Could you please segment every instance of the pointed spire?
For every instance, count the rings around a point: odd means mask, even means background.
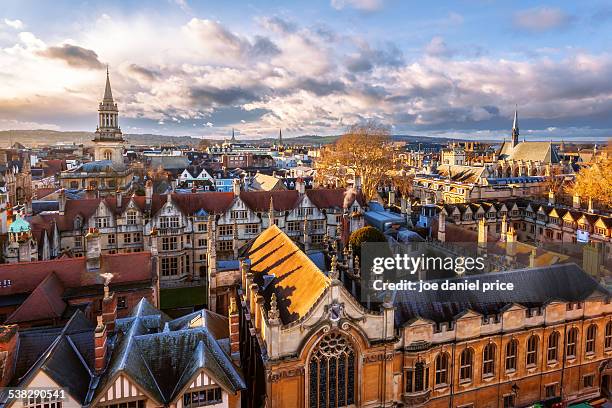
[[[513,122],[512,131],[512,146],[515,147],[518,143],[519,132],[518,117],[518,110],[516,105],[515,104],[515,109]]]
[[[283,143],[282,136],[282,130],[283,129],[279,128],[279,145],[283,146],[282,145]]]
[[[271,195],[270,199],[269,212],[268,216],[269,218],[269,226],[271,226],[276,223],[275,222],[274,207],[273,198]]]
[[[233,127],[232,129],[232,136],[230,141],[232,142],[236,142],[235,133],[235,131]]]
[[[107,75],[106,82],[105,91],[103,99],[104,102],[113,102],[113,99],[111,87],[109,76],[109,69],[107,64]]]

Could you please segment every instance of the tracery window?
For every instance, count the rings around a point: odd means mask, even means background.
[[[355,404],[355,369],[356,362],[354,349],[346,338],[338,333],[328,333],[319,343],[310,359],[309,366],[309,408],[343,407]]]
[[[548,344],[547,361],[549,362],[553,362],[558,360],[558,350],[559,336],[559,332],[555,331],[549,335]]]

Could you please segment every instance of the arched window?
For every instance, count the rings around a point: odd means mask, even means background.
[[[516,339],[512,339],[506,346],[506,352],[505,367],[506,371],[511,371],[516,370],[517,366],[517,356],[518,342]]]
[[[355,404],[355,367],[356,363],[354,350],[349,341],[339,333],[328,333],[319,343],[310,359],[309,366],[309,408],[343,407]]]
[[[473,351],[470,347],[463,350],[460,356],[460,367],[459,380],[465,382],[471,381],[472,379],[473,354]]]
[[[112,151],[108,150],[105,150],[103,156],[104,156],[104,160],[112,160]]]
[[[555,331],[549,335],[548,341],[547,356],[547,361],[549,362],[553,362],[558,361],[558,354],[559,332]]]
[[[538,348],[539,339],[537,335],[532,335],[528,340],[527,345],[526,362],[527,366],[533,366],[537,364],[537,360]]]
[[[435,385],[439,385],[448,384],[448,375],[449,357],[447,353],[441,353],[436,357],[435,368]]]
[[[585,352],[585,353],[589,354],[591,353],[595,353],[596,340],[597,332],[597,327],[595,324],[591,324],[588,328],[586,333]]]
[[[566,348],[566,356],[569,358],[574,358],[576,355],[576,346],[578,334],[578,330],[577,328],[573,328],[568,331],[567,335]]]
[[[495,375],[495,361],[496,347],[494,343],[490,343],[485,346],[483,353],[483,369],[482,373],[484,377],[491,376]]]
[[[607,350],[612,348],[612,321],[609,321],[606,325],[605,331],[604,344],[604,348]]]

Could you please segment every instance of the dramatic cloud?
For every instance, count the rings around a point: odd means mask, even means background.
[[[557,8],[543,7],[519,11],[514,14],[513,23],[516,28],[533,32],[542,32],[565,27],[572,21],[572,17],[561,10]]]
[[[99,69],[104,66],[99,60],[97,54],[92,50],[70,44],[66,44],[62,46],[53,46],[39,52],[39,55],[49,58],[62,60],[72,67]]]
[[[353,8],[359,10],[366,11],[370,12],[380,10],[384,4],[384,0],[331,0],[332,7],[338,10],[341,10],[345,8]]]
[[[7,19],[6,18],[3,20],[6,25],[16,30],[20,30],[24,28],[24,25],[22,21],[18,19],[13,20]]]
[[[289,134],[336,134],[351,124],[371,119],[393,127],[396,133],[405,133],[498,135],[509,127],[515,103],[519,105],[523,133],[530,136],[529,127],[547,133],[577,132],[588,127],[612,130],[612,54],[559,45],[555,51],[523,50],[519,53],[484,52],[482,47],[452,36],[464,24],[461,16],[443,13],[435,32],[419,33],[409,48],[404,40],[341,29],[324,23],[301,24],[284,17],[257,17],[249,28],[213,20],[188,17],[174,6],[181,18],[172,24],[146,17],[99,16],[92,25],[59,44],[42,33],[8,30],[7,45],[0,48],[0,119],[2,128],[35,126],[95,129],[97,104],[103,93],[105,77],[102,61],[109,63],[113,93],[119,106],[123,128],[155,133],[206,136],[226,135],[233,126],[249,137],[268,136],[282,127]],[[349,15],[349,19],[371,20],[378,16]],[[344,2],[342,7],[357,7],[352,3]]]

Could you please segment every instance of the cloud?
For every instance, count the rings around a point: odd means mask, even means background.
[[[40,55],[47,58],[63,60],[65,62],[70,66],[77,68],[86,68],[99,69],[105,66],[99,61],[98,56],[93,50],[88,49],[78,46],[69,44],[65,44],[62,46],[52,46],[37,53]]]
[[[331,6],[337,10],[341,10],[347,8],[353,8],[362,11],[371,12],[380,10],[384,5],[384,0],[331,0]]]
[[[546,7],[539,7],[516,12],[513,17],[513,25],[518,29],[533,32],[543,32],[563,28],[572,22],[573,17],[558,8]]]
[[[127,68],[127,73],[149,82],[154,81],[159,78],[161,74],[157,71],[152,69],[146,68],[137,64],[130,64]]]
[[[256,21],[264,28],[269,31],[275,32],[280,34],[293,33],[297,30],[297,24],[293,22],[284,19],[277,16],[269,17],[256,18]]]
[[[442,37],[437,36],[432,38],[430,42],[426,45],[424,50],[427,56],[438,57],[446,58],[451,57],[454,53],[454,51],[450,49]]]
[[[366,43],[361,45],[358,53],[352,54],[347,58],[346,65],[348,70],[355,73],[371,71],[375,66],[397,67],[403,65],[404,59],[402,51],[393,43],[387,43],[385,47],[379,49],[373,48],[368,44]]]
[[[12,20],[6,18],[2,21],[4,21],[4,24],[16,30],[20,30],[24,28],[24,25],[22,21],[18,19]]]

